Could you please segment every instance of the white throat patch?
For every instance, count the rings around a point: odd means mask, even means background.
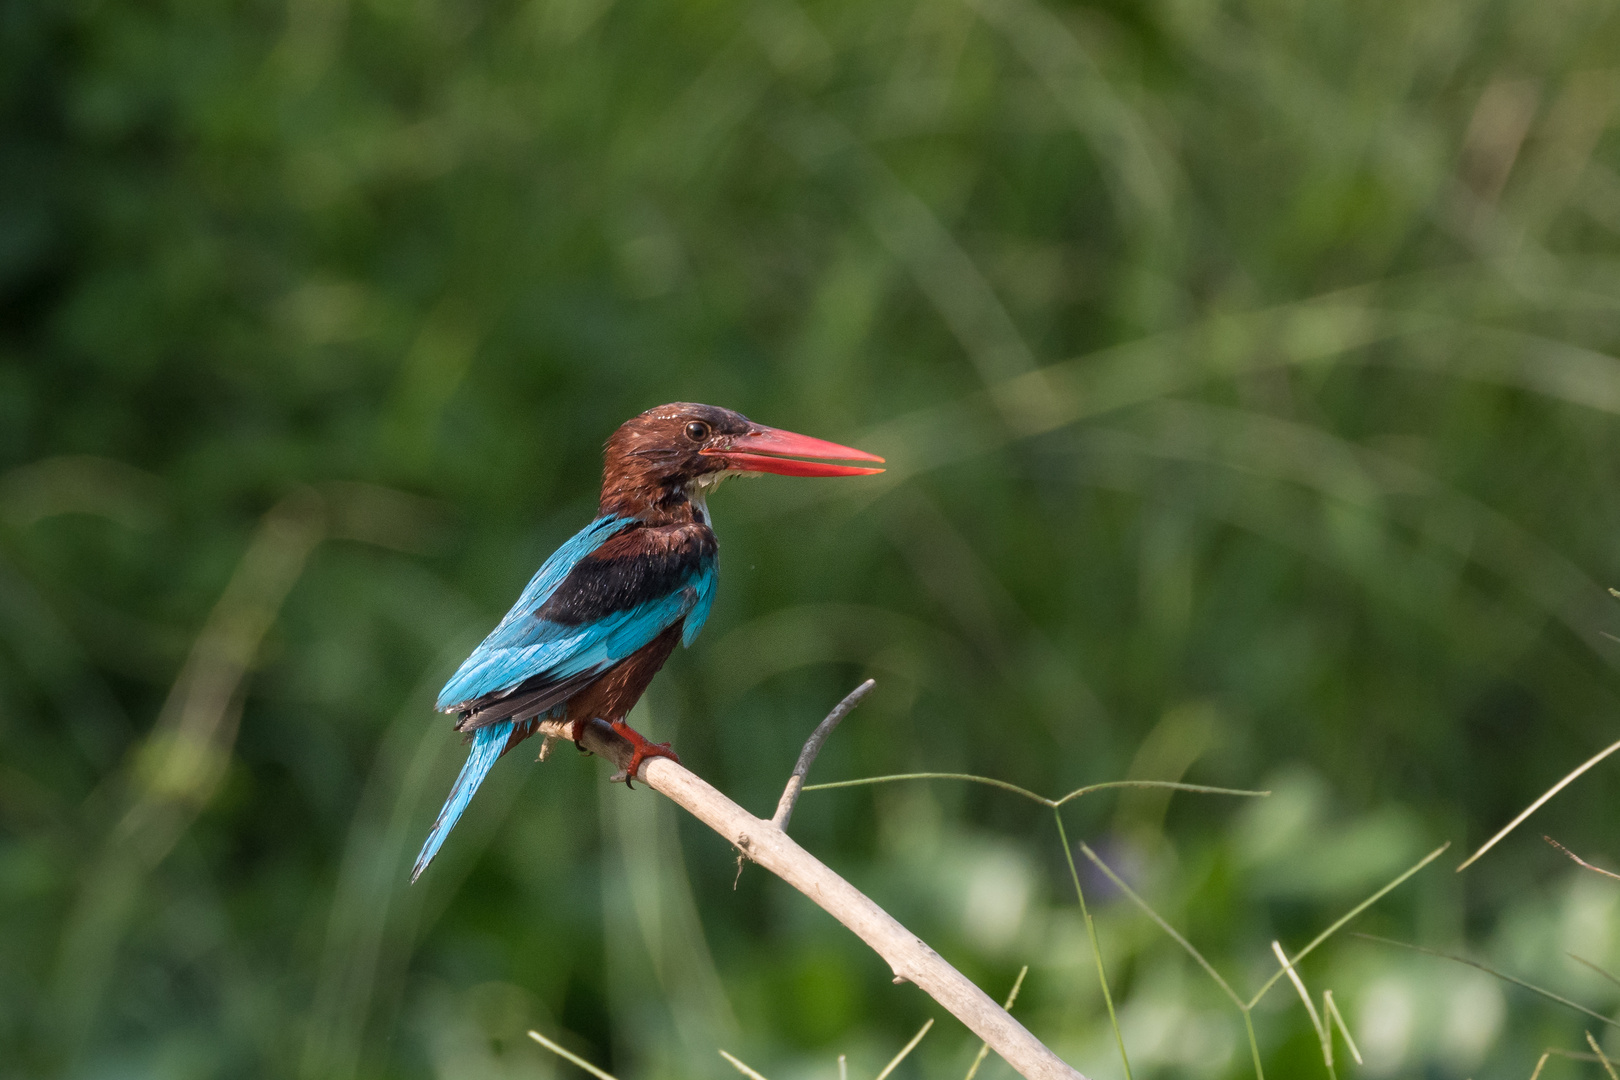
[[[695,478],[686,485],[685,490],[688,499],[701,514],[707,523],[712,520],[707,507],[707,496],[724,481],[733,477],[751,477],[763,474],[728,469],[703,474]]]

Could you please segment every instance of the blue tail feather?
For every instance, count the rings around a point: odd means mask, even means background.
[[[449,797],[440,812],[415,863],[411,878],[414,883],[436,855],[445,839],[468,805],[473,795],[502,753],[514,728],[513,720],[506,720],[479,729],[475,732],[470,753],[457,778]]]

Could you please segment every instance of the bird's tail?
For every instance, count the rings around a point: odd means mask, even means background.
[[[475,730],[469,755],[417,858],[411,878],[414,883],[436,855],[445,839],[466,808],[475,792],[503,752],[514,729],[514,721],[510,719]]]

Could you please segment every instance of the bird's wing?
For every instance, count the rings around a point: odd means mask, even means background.
[[[524,715],[535,715],[563,700],[685,618],[687,638],[707,614],[716,581],[714,536],[704,527],[688,526],[626,528],[620,523],[588,547],[582,542],[564,570],[552,570],[553,580],[541,582],[566,550],[592,530],[587,529],[552,557],[497,628],[464,663],[441,692],[437,707],[448,712],[476,711],[464,726],[477,727],[506,717],[511,710],[496,707],[502,699],[521,697]]]

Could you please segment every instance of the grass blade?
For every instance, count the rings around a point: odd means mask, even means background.
[[[1539,808],[1586,771],[1620,748],[1619,740],[1589,759],[1560,780],[1503,828],[1456,869],[1460,872],[1476,861]]]
[[[617,1080],[612,1075],[542,1035],[533,1029],[526,1034],[532,1039],[557,1055],[569,1061],[590,1073],[600,1080]]]
[[[1257,1080],[1265,1080],[1256,1037],[1252,1021],[1252,1010],[1245,1006],[1239,1005],[1245,1024],[1245,1028]]]
[[[931,1017],[880,1073],[875,1080],[885,1080],[893,1071],[911,1052],[920,1042],[935,1023]]]
[[[1029,969],[1027,964],[1022,967],[1008,996],[1003,1005],[1003,1009],[1010,1012]],[[964,1080],[972,1080],[988,1055],[989,1049],[988,1043],[983,1043],[967,1073]]]
[[[1573,953],[1566,953],[1570,958],[1587,967],[1616,986],[1620,986],[1620,978],[1599,965]]]
[[[1605,1024],[1620,1028],[1620,1023],[1575,1002],[1547,990],[1468,958],[1413,944],[1367,934],[1355,933],[1351,936],[1366,940],[1391,945],[1463,964],[1484,972],[1504,981],[1528,990],[1542,997],[1580,1012]]]
[[[1451,845],[1447,842],[1431,852],[1417,863],[1354,908],[1319,934],[1291,960],[1296,964],[1345,925],[1442,854]],[[1247,1005],[1251,1008],[1256,1005],[1283,974],[1280,970],[1264,983]]]
[[[1345,1041],[1354,1059],[1358,1065],[1363,1065],[1364,1061],[1353,1039],[1346,1023],[1337,1007],[1332,995],[1332,990],[1324,992],[1324,1010],[1334,1021]]]
[[[1331,1031],[1320,1017],[1302,980],[1289,961],[1279,942],[1274,939],[1272,948],[1289,980],[1295,988],[1306,1008],[1313,1027],[1318,1037],[1326,1068],[1330,1078],[1336,1078],[1332,1057]]]
[[[1190,954],[1240,1009],[1246,1009],[1245,1004],[1228,983],[1191,943],[1176,930],[1114,872],[1083,841],[1079,846],[1083,854],[1108,877],[1113,884],[1145,913],[1168,935]]]
[[[1300,996],[1307,1010],[1313,1027],[1320,1038],[1324,1034],[1325,1026],[1302,980],[1282,949],[1279,941],[1273,940],[1272,950],[1279,960],[1282,969]],[[1331,1058],[1327,1063],[1331,1069]]]
[[[1060,809],[1054,807],[1053,811],[1064,852],[1088,934],[1102,991],[1112,1027],[1121,1056],[1126,1080],[1132,1080],[1130,1065],[1106,976],[1095,926],[1084,899],[1083,892],[1073,856],[1073,850],[1067,840]],[[1089,854],[1089,850],[1082,842],[1081,849]]]

